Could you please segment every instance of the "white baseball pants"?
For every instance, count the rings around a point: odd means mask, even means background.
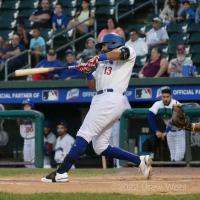
[[[182,161],[184,158],[186,147],[185,134],[185,130],[181,130],[174,132],[170,131],[168,132],[167,137],[167,141],[170,152],[171,161]]]

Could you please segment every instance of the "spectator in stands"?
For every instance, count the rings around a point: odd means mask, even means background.
[[[85,44],[85,48],[86,47],[82,52],[77,55],[77,59],[80,59],[81,57],[82,62],[87,62],[88,60],[96,55],[96,51],[95,46],[96,42],[94,38],[90,37],[86,40]]]
[[[166,59],[161,57],[162,52],[161,51],[158,47],[154,47],[151,51],[151,56],[150,60],[146,63],[139,73],[139,77],[141,78],[148,77],[156,77],[154,78],[160,77],[167,76],[167,71],[168,63]]]
[[[44,168],[51,168],[51,162],[53,159],[53,153],[55,146],[56,141],[56,137],[54,133],[51,130],[51,124],[50,122],[46,120],[44,124],[44,130],[43,128],[44,136]]]
[[[32,35],[33,37],[30,42],[31,56],[32,54],[33,65],[36,65],[46,54],[46,44],[44,39],[41,35],[40,29],[38,27],[34,27],[32,30]]]
[[[192,58],[186,57],[186,54],[185,45],[177,45],[176,51],[177,57],[171,60],[168,67],[168,72],[171,78],[172,77],[177,77],[185,75],[183,74],[184,72],[184,68],[186,68],[186,66],[193,66],[193,63],[191,59]]]
[[[52,29],[54,32],[63,30],[63,29],[67,28],[68,22],[69,24],[70,19],[67,15],[63,14],[63,7],[61,3],[57,3],[55,6],[54,14],[52,20]]]
[[[67,153],[68,153],[75,141],[73,137],[68,133],[68,129],[67,124],[65,121],[59,121],[59,123],[57,125],[57,132],[59,136],[58,137],[56,141],[55,150],[55,154],[54,159],[58,166],[63,161]],[[74,169],[74,166],[73,167]]]
[[[135,29],[131,31],[130,34],[130,38],[126,43],[125,45],[130,46],[133,48],[134,48],[135,51],[137,56],[143,56],[147,55],[148,51],[148,47],[146,42],[145,42],[144,38],[140,38],[140,36],[144,35],[139,31]]]
[[[196,10],[195,17],[195,23],[200,23],[200,2],[199,0],[198,6]]]
[[[41,28],[51,28],[51,21],[52,21],[51,19],[52,15],[51,8],[49,0],[42,0],[41,3],[41,8],[38,9],[34,14],[29,17],[29,19],[32,23],[33,21],[33,25]]]
[[[167,32],[164,27],[161,27],[161,24],[162,20],[160,18],[156,17],[153,20],[153,28],[149,30],[146,34],[146,41],[149,48],[153,48],[152,47],[164,44],[167,44],[168,42],[169,37],[168,36]]]
[[[78,71],[80,70],[74,69],[62,69],[64,70],[60,70],[60,74],[59,78],[62,79],[68,80],[72,79],[76,79],[84,77],[83,76],[82,72]],[[64,66],[74,66],[78,64],[75,58],[75,53],[70,49],[69,48],[66,52],[66,63],[65,61]]]
[[[187,0],[183,0],[185,1],[182,1],[182,8],[179,12],[179,20],[183,21],[187,21],[189,25],[193,22],[195,21],[195,13],[193,9],[191,7],[191,2]]]
[[[29,45],[31,37],[31,36],[26,30],[23,22],[19,22],[16,27],[15,32],[18,36],[19,35],[20,40],[20,44],[22,45],[27,49],[28,49],[30,44]]]
[[[92,27],[94,24],[94,12],[91,11],[90,6],[89,0],[83,0],[81,4],[81,9],[75,13],[75,18],[69,22],[69,28],[77,27],[76,28],[76,30],[78,34],[83,34],[88,32],[90,27]],[[79,25],[77,24],[81,23],[82,21],[83,23]],[[85,21],[86,19],[87,21]],[[84,20],[85,22],[83,22]]]
[[[53,49],[49,49],[47,56],[47,59],[44,59],[35,66],[38,67],[62,67],[63,65],[63,63],[59,60],[57,58],[57,54],[55,50]],[[54,72],[50,72],[46,74],[37,74],[32,76],[32,78],[34,81],[37,80],[42,80],[57,79],[59,78],[61,74],[60,70]]]
[[[165,24],[169,24],[170,22],[175,21],[177,20],[178,14],[180,7],[178,0],[169,0],[167,4],[162,11],[159,16],[160,16],[160,17]]]
[[[13,57],[18,55],[25,50],[24,46],[20,44],[20,39],[18,35],[16,34],[14,34],[11,38],[11,44],[5,48],[4,49],[4,54],[2,55],[2,59],[5,61],[9,58]],[[8,64],[8,72],[10,73],[19,68],[23,66],[24,66],[25,61],[25,57],[24,56],[20,56],[16,58],[13,58]]]
[[[123,29],[121,27],[117,26],[117,24],[113,17],[110,17],[107,19],[107,23],[106,28],[102,29],[98,35],[97,40],[98,42],[102,40],[101,39],[103,38],[103,36],[109,33],[115,33],[123,37],[124,38],[125,38],[125,34]]]

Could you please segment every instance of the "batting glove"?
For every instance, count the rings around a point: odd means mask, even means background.
[[[82,63],[78,65],[77,68],[78,70],[84,73],[88,74],[92,72],[92,68],[88,67],[87,63]]]
[[[87,61],[87,66],[90,68],[96,68],[97,63],[98,65],[99,60],[99,56],[96,56],[91,59]]]

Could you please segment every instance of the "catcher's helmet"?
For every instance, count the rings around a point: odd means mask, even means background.
[[[96,50],[100,51],[102,49],[102,45],[106,43],[108,44],[108,49],[111,50],[112,50],[121,46],[125,45],[125,41],[124,38],[117,34],[111,33],[113,34],[106,34],[103,38],[101,42],[100,42],[95,45]]]
[[[25,99],[27,100],[23,100],[22,105],[27,105],[25,104],[32,106],[30,107],[34,107],[34,103],[30,101],[32,100],[29,99]]]

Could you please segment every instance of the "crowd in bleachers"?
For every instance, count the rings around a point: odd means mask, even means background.
[[[193,0],[165,0],[162,8],[157,16],[153,15],[150,19],[149,24],[142,24],[142,26],[135,24],[130,31],[126,31],[129,24],[117,24],[113,14],[112,9],[119,0],[110,0],[107,4],[103,1],[85,0],[76,0],[72,1],[64,0],[56,0],[52,1],[46,0],[35,0],[31,1],[23,0],[1,0],[0,27],[0,57],[1,71],[4,71],[4,64],[8,58],[18,55],[25,50],[29,49],[31,53],[31,67],[58,67],[72,65],[76,65],[78,61],[86,61],[96,54],[95,47],[95,43],[101,40],[104,35],[108,33],[116,33],[125,38],[126,44],[131,46],[135,49],[137,56],[136,63],[133,72],[133,76],[141,78],[144,77],[157,77],[168,76],[172,77],[189,76],[197,76],[200,66],[200,2]],[[52,49],[48,44],[49,37],[63,30],[68,30],[60,36],[65,39],[60,42],[72,40],[87,33],[95,28],[95,20],[97,21],[98,31],[97,38],[89,36],[85,40],[85,47],[78,44],[78,48],[69,45],[66,49],[65,56],[62,58],[56,48]],[[60,70],[60,71],[43,75],[36,75],[32,77],[33,80],[54,79],[61,79],[84,78],[83,74],[74,70]],[[8,67],[8,74],[25,65],[27,61],[24,55],[10,60]],[[100,20],[96,18],[101,14],[105,13],[103,24]],[[105,8],[109,8],[109,15]],[[102,6],[98,7],[99,3]]]

